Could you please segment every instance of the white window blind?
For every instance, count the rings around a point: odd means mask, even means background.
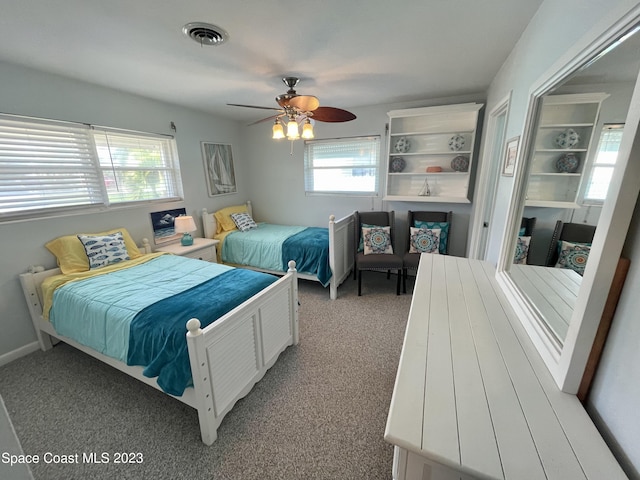
[[[100,165],[108,196],[109,203],[118,203],[160,199],[171,200],[180,198],[182,194],[179,170],[174,144],[170,138],[157,135],[126,132],[94,127],[94,137]]]
[[[609,124],[604,126],[601,132],[597,151],[589,176],[585,192],[584,203],[601,203],[605,200],[616,163],[619,149],[622,140],[624,124]]]
[[[106,208],[110,205],[131,202],[170,201],[182,198],[182,186],[177,152],[174,139],[168,136],[110,129],[75,123],[0,114],[0,221],[49,215],[64,211],[96,207]]]
[[[374,136],[322,140],[305,141],[304,167],[305,193],[333,193],[357,195],[377,195],[379,190],[380,162],[380,136]]]
[[[89,205],[100,205],[104,204],[103,184],[96,163],[95,153],[90,128],[86,125],[35,119],[28,119],[7,115],[0,115],[0,218],[10,218],[18,215],[35,214],[44,210],[56,210]]]

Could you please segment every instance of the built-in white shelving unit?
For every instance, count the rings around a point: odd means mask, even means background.
[[[479,112],[483,104],[468,103],[452,105],[396,110],[388,112],[390,122],[388,139],[386,195],[384,200],[397,201],[457,203],[470,203],[469,194],[470,173],[474,162],[475,148]],[[459,166],[457,172],[452,165],[452,160],[457,157],[465,157],[458,160]]]
[[[553,95],[545,97],[542,104],[534,141],[534,149],[532,153],[526,200],[526,206],[566,208],[579,208],[579,197],[585,173],[588,169],[591,149],[597,146],[593,144],[597,139],[595,128],[602,103],[609,95],[605,93]],[[570,153],[574,154],[579,159],[579,165],[574,172],[561,171],[557,166],[558,158]],[[579,138],[576,144],[565,148],[558,145],[557,138],[570,129],[577,133]]]

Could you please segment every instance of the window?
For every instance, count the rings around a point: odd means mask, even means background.
[[[88,207],[105,207],[115,203],[180,199],[182,192],[175,142],[171,137],[133,132],[123,132],[74,123],[6,115],[0,115],[0,220],[31,217]]]
[[[109,203],[118,203],[162,199],[179,199],[181,195],[179,169],[177,163],[177,154],[174,150],[175,143],[171,138],[154,135],[109,130],[95,127],[94,136],[101,171],[103,176]]]
[[[380,170],[380,136],[371,136],[324,140],[305,141],[304,164],[305,193],[367,195],[373,196],[378,195]]]
[[[615,166],[620,145],[622,140],[624,124],[609,124],[604,126],[601,132],[597,151],[586,187],[584,201],[586,203],[601,203],[605,200]]]

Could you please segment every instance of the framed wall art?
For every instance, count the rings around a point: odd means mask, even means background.
[[[202,150],[208,193],[210,197],[224,194],[237,193],[232,150],[231,144],[223,144],[206,142],[202,142]]]
[[[178,208],[174,209],[155,212],[150,213],[153,231],[155,245],[163,244],[173,242],[179,240],[183,235],[175,232],[174,222],[176,217],[182,215],[186,215],[186,208]]]
[[[510,139],[506,142],[505,151],[505,155],[502,176],[513,176],[517,160],[518,152],[519,141],[520,137],[517,136]]]

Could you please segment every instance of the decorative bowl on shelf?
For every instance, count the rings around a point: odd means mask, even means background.
[[[555,143],[561,148],[573,148],[578,144],[580,139],[580,135],[576,131],[571,128],[569,128],[559,134],[555,139]]]
[[[578,156],[574,153],[567,153],[562,155],[557,159],[556,163],[556,167],[559,173],[572,173],[576,172],[580,164],[580,160]]]
[[[459,151],[463,147],[465,143],[465,138],[462,136],[457,134],[453,136],[452,136],[448,143],[449,147],[452,151]]]
[[[461,155],[454,157],[451,163],[451,167],[454,171],[459,172],[465,172],[468,170],[469,166],[469,161],[468,157]]]
[[[395,143],[394,147],[397,152],[401,153],[405,153],[409,151],[411,145],[409,139],[405,137],[400,137]]]
[[[401,157],[392,157],[390,163],[390,171],[394,173],[398,173],[403,171],[406,166],[406,161]]]

